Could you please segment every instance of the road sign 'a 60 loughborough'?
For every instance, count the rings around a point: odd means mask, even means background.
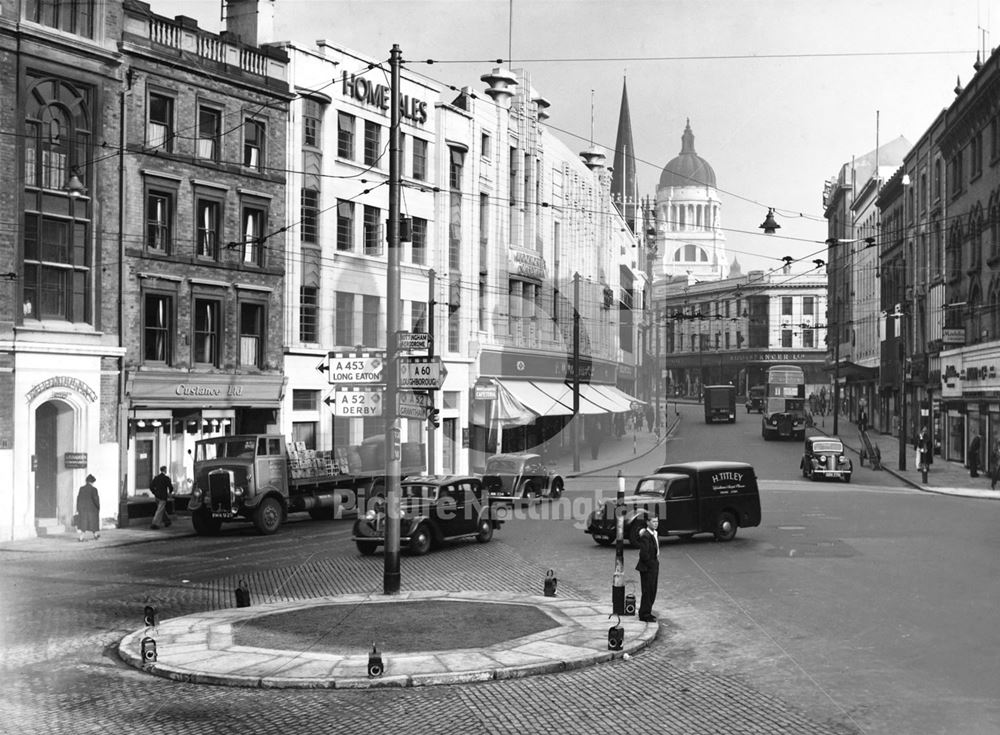
[[[427,390],[437,390],[442,387],[447,371],[439,356],[411,356],[398,358],[398,387],[403,388],[413,388]]]

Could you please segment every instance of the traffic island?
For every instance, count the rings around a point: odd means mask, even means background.
[[[608,619],[606,603],[498,592],[457,592],[423,591],[392,595],[345,595],[217,610],[164,620],[123,637],[118,653],[125,662],[151,674],[183,682],[257,688],[352,688],[413,687],[518,678],[573,669],[617,659],[639,652],[656,638],[658,625],[623,616],[624,644],[620,650],[608,650],[608,630],[619,618]],[[378,661],[377,676],[368,675],[375,656]]]

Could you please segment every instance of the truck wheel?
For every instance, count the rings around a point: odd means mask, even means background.
[[[718,518],[716,522],[715,533],[716,540],[726,542],[733,540],[736,535],[738,526],[735,518],[731,512],[723,512]]]
[[[265,498],[258,506],[253,516],[253,523],[258,532],[262,535],[270,535],[275,533],[280,526],[282,519],[282,509],[280,504],[275,498]]]
[[[431,544],[431,536],[429,528],[426,524],[421,524],[414,532],[409,544],[409,549],[410,553],[416,556],[424,555],[430,550]]]
[[[560,498],[564,489],[562,480],[555,480],[552,485],[549,492],[549,498],[554,500]]]
[[[356,544],[360,553],[365,556],[371,556],[375,554],[378,544],[374,542],[361,541],[357,541]]]
[[[476,541],[480,543],[486,543],[492,540],[493,534],[493,525],[492,520],[488,517],[485,516],[480,519],[478,527],[479,531],[476,537]]]
[[[213,518],[207,510],[197,510],[192,515],[192,525],[197,535],[217,535],[221,528],[222,523],[220,519]]]

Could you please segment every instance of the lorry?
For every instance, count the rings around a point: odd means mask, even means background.
[[[249,519],[261,535],[273,535],[292,512],[307,512],[315,519],[332,519],[352,511],[362,515],[365,502],[385,492],[384,438],[380,436],[368,438],[360,445],[328,451],[307,450],[299,443],[289,447],[281,434],[242,434],[203,439],[195,443],[194,481],[187,505],[195,532],[200,535],[218,534],[223,522]],[[402,475],[421,473],[424,468],[424,444],[408,442],[401,445]]]
[[[704,401],[705,423],[712,423],[718,420],[734,423],[736,419],[736,390],[734,385],[709,385],[704,387]]]

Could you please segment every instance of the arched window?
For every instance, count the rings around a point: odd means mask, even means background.
[[[89,180],[88,163],[91,140],[90,93],[64,81],[50,78],[30,79],[25,112],[24,198],[25,204],[23,235],[24,272],[23,287],[23,318],[28,319],[92,322],[92,267],[91,200],[87,197],[71,197],[64,189],[71,174],[76,173],[85,187]]]

